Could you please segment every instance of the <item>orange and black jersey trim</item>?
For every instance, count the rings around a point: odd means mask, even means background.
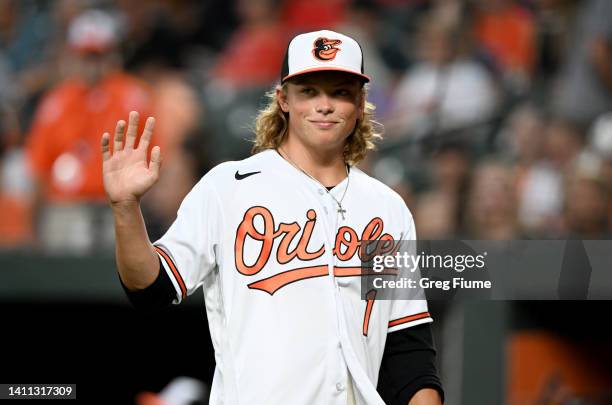
[[[430,317],[430,313],[428,312],[422,312],[416,314],[396,319],[395,320],[391,320],[388,325],[389,328],[410,322]]]
[[[160,246],[154,246],[156,251],[163,259],[172,273],[181,291],[181,299],[184,300],[187,295],[187,291],[185,283],[176,266],[170,255]],[[163,271],[163,268],[159,269]]]

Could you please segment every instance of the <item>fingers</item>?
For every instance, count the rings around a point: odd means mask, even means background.
[[[125,128],[125,121],[121,120],[117,122],[114,137],[113,152],[115,152],[119,151],[123,149],[123,136]]]
[[[151,160],[149,166],[149,168],[153,173],[156,179],[157,177],[158,179],[160,170],[161,164],[161,150],[159,146],[154,146],[151,153]]]
[[[133,148],[135,144],[139,119],[139,114],[135,111],[130,111],[127,127],[127,133],[125,129],[127,123],[123,120],[118,121],[115,129],[113,151],[120,151],[126,148]],[[154,128],[155,120],[153,117],[148,117],[138,148],[146,150],[151,140]],[[111,157],[110,151],[108,151],[108,157],[105,154],[105,159]],[[123,142],[124,136],[125,132],[125,143]],[[102,142],[104,142],[104,134]],[[111,140],[107,140],[108,144]],[[103,153],[105,153],[105,149],[103,149]],[[109,145],[107,144],[107,150]]]
[[[136,141],[136,136],[138,133],[138,120],[139,116],[136,111],[130,111],[130,116],[128,119],[128,128],[127,133],[125,137],[125,147],[132,149]]]
[[[130,111],[127,131],[125,144],[125,148],[133,148],[136,138],[139,119],[139,114],[135,111]]]
[[[102,135],[101,142],[101,150],[103,161],[109,160],[111,156],[110,149],[110,135],[107,131]]]
[[[138,149],[147,150],[151,140],[153,132],[154,132],[155,120],[153,117],[148,117],[147,122],[146,120],[145,126],[138,145]]]

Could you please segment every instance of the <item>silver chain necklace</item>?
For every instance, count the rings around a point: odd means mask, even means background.
[[[290,159],[287,153],[279,147],[277,150],[277,153],[288,162],[297,169],[320,185],[336,203],[338,207],[337,211],[341,216],[344,221],[346,216],[344,215],[347,211],[342,206],[342,202],[347,192],[350,182],[350,178],[348,169],[348,165],[345,164],[345,166],[347,177],[347,183],[341,198],[340,200],[336,199],[333,195],[321,182],[311,175]]]

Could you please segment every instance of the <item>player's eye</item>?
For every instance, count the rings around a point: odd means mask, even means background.
[[[314,94],[314,89],[309,87],[303,87],[300,91],[300,93],[306,95],[310,95]]]
[[[343,97],[347,97],[351,95],[351,92],[347,89],[337,89],[335,92],[336,96]]]

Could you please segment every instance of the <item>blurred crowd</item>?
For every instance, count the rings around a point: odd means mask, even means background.
[[[161,146],[164,164],[160,181],[141,201],[152,239],[159,237],[174,219],[180,201],[196,181],[217,163],[246,157],[250,154],[253,120],[278,76],[287,41],[298,32],[329,27],[357,38],[364,50],[366,72],[373,78],[367,93],[377,107],[376,118],[385,127],[385,139],[361,167],[402,194],[414,214],[419,239],[540,239],[561,238],[608,239],[612,226],[612,0],[153,0],[145,2],[122,0],[0,0],[0,248],[83,254],[105,253],[113,250],[113,222],[106,202],[101,178],[100,137],[133,109],[157,119],[154,143]]]

